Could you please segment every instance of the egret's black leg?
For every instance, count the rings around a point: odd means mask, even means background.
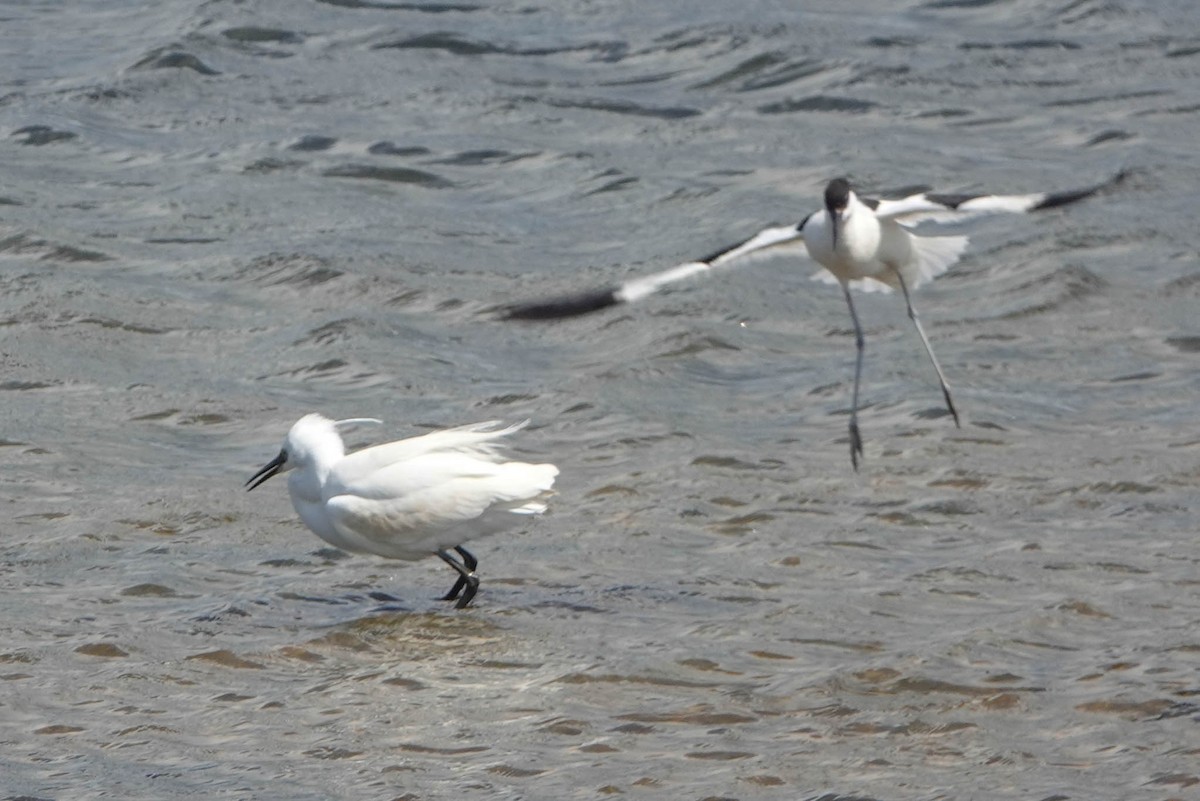
[[[454,550],[460,554],[467,569],[472,572],[477,568],[478,564],[477,558],[461,545],[454,546]]]
[[[961,428],[960,420],[952,399],[949,387],[939,363],[936,358],[916,312],[911,302],[909,291],[903,277],[899,270],[895,270],[905,299],[909,318],[913,322],[937,374],[947,407],[954,420],[956,427]]]
[[[472,572],[478,561],[463,549],[457,545],[455,549],[463,555],[464,563],[460,563],[444,550],[440,550],[435,553],[459,574],[459,578],[450,592],[442,600],[454,600],[461,588],[462,594],[455,605],[458,610],[467,606],[476,594],[480,579]]]
[[[849,424],[850,450],[853,468],[858,471],[858,459],[863,453],[863,447],[858,424],[858,414],[859,390],[865,344],[864,337],[848,284],[843,284],[843,289],[854,327],[856,350],[856,360],[851,412]]]
[[[464,565],[469,572],[474,572],[478,564],[477,560],[471,553],[461,546],[454,546],[454,550],[460,554]],[[441,600],[453,600],[458,597],[459,593],[467,582],[461,575],[452,588]]]

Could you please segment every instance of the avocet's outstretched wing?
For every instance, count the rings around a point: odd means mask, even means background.
[[[789,247],[803,243],[805,225],[814,215],[810,215],[796,225],[766,228],[738,245],[721,249],[707,258],[681,264],[664,271],[618,285],[559,297],[507,306],[502,315],[507,319],[540,320],[577,316],[644,298],[673,283],[723,267],[749,263],[759,256],[770,256],[793,252]],[[922,193],[895,200],[860,199],[878,218],[907,227],[928,220],[944,222],[969,219],[976,216],[998,213],[1022,213],[1054,208],[1079,201],[1121,182],[1128,174],[1122,171],[1106,182],[1084,189],[1016,195],[956,194]],[[910,278],[912,287],[943,272],[959,258],[966,246],[966,237],[920,238],[917,245],[921,250],[919,274]],[[850,282],[853,287],[886,292],[888,285],[871,279]],[[836,278],[824,270],[815,277],[836,283]]]
[[[706,258],[682,264],[652,275],[630,280],[615,287],[604,288],[560,297],[509,306],[504,313],[505,319],[540,320],[577,316],[620,304],[636,301],[655,293],[667,285],[722,267],[753,261],[755,256],[775,255],[803,242],[803,220],[800,224],[766,228],[749,239],[731,247],[722,248]]]
[[[1082,189],[1014,195],[921,193],[894,200],[864,200],[880,219],[891,219],[903,225],[912,225],[924,221],[947,222],[967,220],[973,217],[998,213],[1024,213],[1059,207],[1085,199],[1124,180],[1128,173],[1123,170],[1106,182]]]

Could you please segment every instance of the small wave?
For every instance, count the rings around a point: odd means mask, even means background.
[[[341,319],[332,321],[311,330],[303,337],[294,341],[292,345],[299,346],[311,345],[322,346],[329,346],[352,339],[351,329],[355,326],[355,321],[348,319]]]
[[[1005,0],[936,0],[926,4],[923,8],[934,9],[968,9],[981,8],[993,5],[998,5],[1007,1]]]
[[[435,32],[399,40],[375,44],[371,49],[430,49],[441,50],[456,55],[517,54],[516,51],[481,40],[469,38],[453,32]]]
[[[314,363],[259,376],[258,380],[273,380],[282,378],[297,380],[303,383],[329,383],[342,386],[363,388],[388,384],[393,380],[393,376],[378,372],[364,365],[355,363],[339,358],[333,358]]]
[[[758,107],[758,112],[764,114],[778,114],[800,112],[819,112],[864,113],[879,106],[875,102],[846,97],[822,95],[815,95],[800,99],[791,99],[763,105]]]
[[[258,160],[247,165],[243,168],[243,172],[252,174],[257,173],[265,174],[284,170],[295,169],[305,166],[305,162],[298,160],[290,159],[282,159],[271,157],[267,157]]]
[[[127,597],[143,597],[164,598],[181,597],[181,593],[173,588],[161,584],[153,583],[142,583],[127,587],[119,591],[119,595]],[[190,595],[187,597],[196,597]]]
[[[444,747],[432,746],[414,743],[402,743],[393,747],[400,751],[442,756],[455,756],[483,752],[491,750],[491,746],[472,746]]]
[[[1054,49],[1075,50],[1083,48],[1080,44],[1068,40],[1054,39],[1032,39],[998,43],[976,42],[966,42],[959,45],[960,50],[995,50],[999,49],[1020,50]]]
[[[19,234],[0,240],[0,253],[10,253],[18,255],[41,254],[37,257],[42,261],[79,262],[104,262],[113,260],[113,257],[101,252],[84,249],[69,245],[57,245],[48,241],[24,234]]]
[[[1091,137],[1084,145],[1086,147],[1094,147],[1106,143],[1127,141],[1136,138],[1135,134],[1126,131],[1115,129],[1110,129],[1097,134]]]
[[[298,44],[304,42],[304,37],[296,32],[288,30],[253,26],[229,28],[223,31],[222,35],[230,40],[243,43],[261,43]]]
[[[628,53],[628,44],[620,41],[593,42],[571,45],[544,47],[520,47],[496,44],[490,41],[469,37],[455,32],[441,31],[428,33],[393,41],[377,43],[370,49],[427,49],[440,50],[453,55],[471,56],[494,55],[525,57],[540,57],[582,52],[595,52],[597,61],[614,62],[623,59]]]
[[[101,252],[89,250],[70,245],[58,244],[24,233],[0,239],[0,253],[10,253],[18,255],[27,255],[40,254],[39,258],[44,261],[91,262],[112,261],[113,257]]]
[[[756,463],[749,462],[732,456],[702,455],[692,460],[691,464],[695,466],[710,467],[741,471],[777,470],[785,465],[777,459],[763,459]]]
[[[227,649],[221,649],[193,654],[185,657],[185,661],[199,660],[212,663],[222,667],[238,669],[263,669],[267,666],[262,663],[244,658]]]
[[[632,176],[615,178],[606,182],[600,186],[585,193],[583,197],[590,197],[609,192],[619,191],[638,183],[639,179]],[[607,173],[603,175],[610,175],[613,173]]]
[[[409,168],[391,167],[363,164],[349,164],[326,169],[322,174],[327,177],[332,177],[382,181],[406,184],[435,189],[449,188],[455,186],[454,182],[430,172]]]
[[[1022,284],[1010,290],[1006,294],[1026,297],[1033,294],[1034,298],[1019,307],[997,315],[995,319],[1017,319],[1053,311],[1072,301],[1081,299],[1101,292],[1108,285],[1103,279],[1083,266],[1069,265],[1058,269],[1049,274]]]
[[[430,13],[465,12],[472,12],[480,10],[483,6],[472,4],[450,3],[420,3],[400,2],[392,3],[375,0],[317,0],[318,2],[336,7],[352,9],[411,11]]]
[[[368,148],[368,153],[375,155],[398,156],[417,156],[428,155],[432,152],[427,148],[422,146],[398,146],[390,141],[382,141],[371,144]]]
[[[698,109],[686,107],[654,107],[646,106],[630,101],[602,99],[548,99],[544,101],[552,107],[591,110],[632,116],[674,120],[698,116],[703,113]]]
[[[0,382],[0,391],[25,391],[56,388],[62,384],[37,381],[27,381],[12,380],[8,381]]]
[[[1184,337],[1169,337],[1164,340],[1165,344],[1175,348],[1178,352],[1191,354],[1200,353],[1200,336],[1186,336]]]
[[[12,132],[11,137],[23,137],[22,145],[40,146],[73,139],[77,137],[76,133],[70,131],[58,130],[46,125],[33,125],[23,127]]]
[[[156,327],[127,323],[111,318],[92,315],[72,317],[70,322],[77,324],[95,325],[102,328],[119,330],[132,333],[156,335],[169,333],[175,329]]]
[[[611,673],[593,673],[573,672],[562,675],[552,681],[556,683],[577,685],[590,684],[623,684],[627,683],[653,686],[695,688],[711,688],[724,686],[720,683],[714,682],[700,682],[668,677]]]
[[[141,59],[131,66],[133,70],[170,69],[188,69],[207,76],[218,76],[221,72],[204,63],[201,59],[183,50],[167,48],[156,48],[148,53]]]
[[[1114,102],[1123,103],[1130,100],[1167,95],[1172,93],[1165,90],[1142,90],[1130,92],[1122,92],[1100,95],[1092,95],[1084,97],[1072,97],[1059,99],[1046,103],[1044,107],[1053,108],[1070,107]]]
[[[443,164],[457,166],[490,166],[498,164],[505,164],[538,156],[540,152],[534,151],[519,153],[513,153],[509,151],[490,149],[464,151],[454,155],[428,162],[434,164]]]
[[[292,144],[287,146],[287,150],[302,152],[317,152],[329,150],[338,142],[337,138],[328,136],[316,135],[305,135]]]
[[[725,72],[692,87],[698,89],[710,89],[737,82],[736,91],[749,92],[782,86],[826,72],[829,68],[823,63],[814,59],[790,60],[778,53],[766,53],[745,60]]]
[[[651,358],[667,359],[688,356],[694,356],[709,351],[742,351],[739,346],[718,337],[710,335],[697,336],[689,333],[667,336],[669,349],[653,355]]]
[[[235,271],[227,280],[248,281],[256,284],[270,286],[293,285],[303,287],[309,287],[323,284],[343,276],[343,272],[331,266],[329,261],[321,257],[302,254],[272,254],[254,259],[248,264]]]

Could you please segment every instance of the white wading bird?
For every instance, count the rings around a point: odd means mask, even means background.
[[[307,414],[292,426],[278,455],[245,483],[250,491],[278,473],[292,471],[287,484],[292,503],[303,522],[321,539],[346,551],[414,561],[434,553],[458,572],[458,579],[442,600],[457,600],[456,609],[467,606],[478,590],[477,559],[462,546],[466,541],[501,531],[545,510],[558,469],[553,465],[500,461],[498,440],[526,426],[528,421],[500,429],[497,422],[468,425],[370,447],[346,455],[340,432],[356,424],[381,422],[368,418],[334,421],[317,414]],[[448,553],[453,548],[462,561]]]
[[[851,460],[856,471],[863,451],[857,416],[864,338],[850,290],[890,292],[895,287],[903,292],[908,312],[937,374],[948,410],[958,427],[961,423],[947,383],[911,301],[910,290],[948,270],[961,256],[969,243],[966,236],[931,237],[914,234],[908,227],[927,220],[946,222],[995,213],[1021,213],[1054,208],[1076,202],[1124,179],[1124,171],[1106,183],[1079,190],[1019,195],[988,195],[919,193],[891,201],[859,197],[844,178],[834,179],[825,188],[823,208],[808,215],[796,225],[767,228],[738,245],[722,249],[708,257],[611,288],[509,307],[504,315],[509,319],[536,320],[574,316],[645,298],[669,284],[802,240],[810,257],[826,269],[813,278],[841,285],[853,323],[857,350],[849,429]]]

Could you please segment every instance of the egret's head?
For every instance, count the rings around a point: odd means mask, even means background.
[[[344,448],[340,433],[358,424],[380,424],[379,420],[371,418],[354,418],[335,421],[313,412],[301,418],[289,430],[279,454],[246,482],[247,491],[252,490],[277,474],[286,472],[298,466],[313,463],[320,457],[337,459],[344,455]]]

